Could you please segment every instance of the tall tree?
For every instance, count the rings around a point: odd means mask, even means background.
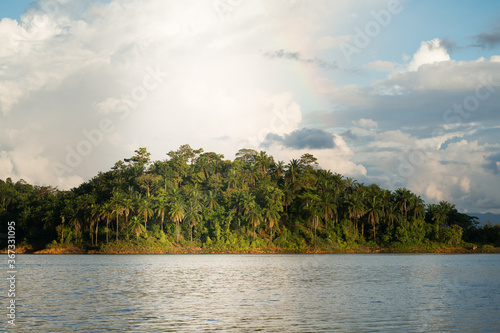
[[[139,237],[142,233],[146,231],[145,227],[142,225],[142,221],[141,217],[137,216],[133,216],[130,221],[130,227],[132,231],[136,234],[136,241],[138,245],[139,243]]]
[[[168,197],[166,192],[162,190],[155,198],[157,216],[161,218],[161,223],[160,228],[161,226],[161,231],[163,231],[163,228],[165,216],[168,210]]]
[[[112,211],[113,214],[115,214],[116,222],[116,241],[118,241],[119,229],[119,216],[121,216],[124,212],[125,211],[124,198],[123,194],[117,190],[115,190],[111,199],[110,200],[110,204]]]
[[[179,197],[175,197],[171,200],[170,205],[170,210],[169,214],[171,219],[176,223],[176,238],[178,244],[179,242],[180,222],[184,221],[185,215],[185,205],[183,200]]]
[[[152,216],[153,214],[152,206],[152,202],[149,197],[148,199],[147,197],[142,197],[144,198],[139,198],[139,200],[137,204],[137,212],[143,216],[144,218],[145,223],[144,228],[145,226],[145,232],[147,232],[147,225],[148,217]]]
[[[411,201],[412,194],[410,191],[405,188],[400,188],[396,190],[396,201],[399,208],[401,212],[401,215],[407,218],[408,207],[408,203],[410,199]]]
[[[372,226],[373,236],[373,240],[376,245],[376,225],[379,221],[382,214],[382,212],[380,200],[376,195],[373,195],[367,202],[367,214]]]
[[[192,199],[188,201],[188,204],[186,208],[185,217],[185,221],[189,224],[190,236],[190,240],[192,243],[193,239],[192,235],[193,227],[197,225],[200,220],[201,217],[200,212],[200,207],[196,200]]]
[[[101,218],[102,209],[100,205],[96,203],[91,206],[91,235],[93,234],[92,227],[95,222],[95,244],[97,247],[98,243],[98,231],[99,221]],[[92,245],[94,245],[93,242]]]
[[[125,162],[131,163],[133,168],[139,171],[137,175],[142,175],[149,167],[151,161],[150,157],[151,155],[147,150],[147,148],[143,147],[140,148],[136,150],[135,151],[136,155],[129,159],[125,159]]]
[[[256,227],[260,224],[262,217],[261,209],[258,205],[258,204],[253,201],[249,204],[246,214],[249,223],[253,228],[253,235],[254,241],[256,238]]]
[[[134,209],[134,201],[131,197],[125,196],[127,197],[124,197],[122,202],[123,204],[123,212],[125,216],[126,236],[128,241],[129,237],[129,223],[128,218],[130,214]]]
[[[110,202],[106,202],[102,205],[101,206],[101,216],[106,219],[106,243],[110,242],[109,241],[109,228],[110,222],[113,216],[113,208]]]

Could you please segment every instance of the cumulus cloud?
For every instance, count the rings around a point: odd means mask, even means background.
[[[325,128],[337,128],[347,139],[355,134],[352,147],[354,153],[351,162],[366,166],[367,176],[359,179],[364,182],[376,182],[388,188],[407,187],[431,203],[445,200],[455,203],[459,209],[470,209],[481,212],[500,212],[494,202],[500,199],[496,189],[500,186],[498,172],[500,164],[498,154],[497,126],[500,116],[496,111],[500,102],[500,67],[496,56],[468,61],[453,61],[446,51],[453,47],[445,41],[436,39],[421,44],[408,66],[396,65],[386,78],[367,85],[338,85],[327,79],[317,80],[318,90],[328,97],[337,109],[329,122],[324,124]],[[384,61],[370,63],[374,70],[379,66],[384,66]]]
[[[353,147],[355,157],[352,162],[365,164],[368,178],[361,178],[362,181],[375,181],[382,186],[394,190],[400,187],[405,187],[420,195],[429,203],[436,203],[443,200],[455,203],[458,207],[472,207],[479,211],[500,212],[494,202],[498,196],[496,188],[500,185],[500,180],[495,172],[498,162],[498,154],[495,149],[500,146],[497,142],[481,144],[467,135],[444,146],[438,143],[455,133],[445,133],[443,137],[419,138],[398,130],[380,132],[375,134],[361,146]]]
[[[493,159],[487,152],[492,145],[480,145],[475,141],[464,140],[450,144],[446,149],[426,152],[420,164],[411,169],[408,185],[415,190],[423,193],[434,202],[443,200],[452,201],[460,207],[475,207],[483,211],[489,210],[499,212],[493,203],[497,196],[495,190],[500,184],[498,176],[481,167],[487,161]],[[440,163],[444,160],[453,161],[453,163]]]
[[[425,41],[421,43],[420,47],[414,55],[408,66],[408,71],[415,71],[419,69],[423,65],[437,63],[435,62],[449,61],[450,57],[446,48],[440,39],[437,38],[430,41]]]
[[[39,0],[24,13],[19,21],[3,19],[0,26],[0,178],[24,179],[33,183],[69,188],[112,166],[117,160],[131,156],[137,147],[148,147],[154,159],[165,159],[165,153],[185,143],[232,158],[238,149],[263,147],[277,159],[287,161],[307,152],[316,156],[322,167],[369,182],[377,182],[390,188],[407,187],[431,200],[449,200],[461,207],[480,212],[498,207],[498,129],[494,127],[500,120],[500,57],[495,55],[471,61],[454,61],[448,54],[457,48],[453,41],[445,38],[422,42],[415,53],[399,64],[376,58],[376,45],[383,37],[362,51],[370,60],[355,77],[334,69],[343,55],[338,46],[351,38],[352,25],[367,23],[361,11],[347,26],[345,19],[359,6],[349,1],[336,1],[334,12],[330,2],[276,1],[228,1],[223,10],[211,2],[146,0],[74,1],[51,1]],[[417,160],[422,149],[425,161],[408,176],[401,176],[399,170],[411,157]],[[493,31],[475,38],[486,48],[498,45]],[[387,0],[369,1],[376,8],[387,7]],[[57,173],[54,165],[63,168]]]
[[[144,146],[151,150],[153,159],[164,159],[166,152],[186,143],[232,157],[238,149],[249,146],[258,147],[269,133],[284,135],[298,129],[302,120],[302,110],[290,79],[287,65],[279,67],[259,50],[295,50],[295,41],[300,40],[302,44],[296,55],[285,51],[274,53],[275,57],[288,57],[293,66],[328,68],[335,66],[317,57],[303,56],[305,50],[312,50],[309,32],[315,27],[323,2],[305,7],[283,1],[262,6],[259,2],[235,2],[222,10],[211,2],[146,0],[114,1],[57,2],[40,0],[28,9],[18,21],[5,19],[0,22],[0,117],[0,133],[12,135],[1,144],[0,177],[22,178],[38,184],[56,184],[62,188],[73,187],[78,180],[87,179],[110,167],[118,160],[132,155],[134,149]],[[271,37],[284,31],[296,37],[288,43],[277,44]],[[39,127],[25,132],[27,118]],[[25,156],[26,162],[39,167],[31,169],[22,164]],[[268,20],[266,15],[271,15],[276,20]]]

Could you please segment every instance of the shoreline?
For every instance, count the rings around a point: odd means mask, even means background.
[[[77,254],[113,254],[118,255],[123,254],[127,255],[132,254],[425,254],[429,254],[433,253],[438,254],[468,254],[491,253],[500,253],[500,248],[486,247],[451,247],[432,249],[416,248],[404,250],[394,248],[382,247],[360,247],[355,249],[333,250],[316,249],[312,248],[301,251],[289,251],[278,248],[252,248],[245,250],[208,250],[197,247],[172,247],[165,249],[150,248],[132,249],[123,249],[107,251],[89,250],[79,247],[73,246],[69,246],[54,248],[47,248],[39,250],[35,250],[30,247],[23,246],[16,249],[15,254]],[[1,249],[0,254],[7,254],[7,249]]]

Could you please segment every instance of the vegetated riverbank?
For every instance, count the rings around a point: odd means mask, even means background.
[[[455,254],[482,253],[500,253],[500,247],[494,247],[490,245],[474,246],[462,246],[433,248],[415,247],[402,248],[390,247],[358,246],[350,248],[336,249],[332,248],[326,249],[310,247],[302,250],[288,250],[277,247],[237,249],[205,249],[201,247],[193,245],[187,246],[181,246],[171,245],[166,247],[160,246],[149,246],[116,244],[111,243],[99,248],[90,248],[88,249],[72,245],[60,244],[52,245],[42,249],[35,249],[31,246],[21,246],[16,249],[16,254],[356,254],[385,253],[432,253]],[[4,254],[8,252],[4,248],[0,253]]]
[[[288,162],[277,161],[265,152],[245,148],[238,151],[233,160],[228,160],[222,155],[183,145],[176,151],[168,152],[166,161],[152,161],[146,147],[135,150],[136,155],[116,162],[112,168],[70,190],[62,191],[50,186],[41,187],[20,181],[14,183],[12,179],[0,180],[0,225],[0,229],[15,233],[16,246],[32,244],[32,253],[359,253],[402,252],[462,252],[475,251],[472,244],[489,244],[500,247],[500,225],[477,226],[477,218],[459,212],[452,203],[427,204],[416,194],[407,189],[386,190],[375,184],[365,185],[334,172],[320,168],[314,156],[307,153]],[[5,237],[0,237],[0,249],[7,245]]]

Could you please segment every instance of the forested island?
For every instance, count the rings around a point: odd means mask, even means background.
[[[375,184],[364,185],[351,178],[320,168],[314,156],[306,154],[287,163],[276,161],[264,151],[241,149],[233,161],[225,160],[223,155],[184,145],[177,150],[168,152],[165,161],[152,161],[146,148],[138,148],[133,157],[118,161],[109,171],[100,173],[90,180],[73,189],[65,191],[49,186],[33,186],[21,180],[14,183],[11,179],[0,180],[0,220],[3,230],[7,230],[9,221],[15,221],[17,251],[28,253],[298,253],[388,252],[439,252],[452,248],[447,252],[497,252],[500,245],[500,224],[478,227],[477,218],[459,212],[452,203],[427,204],[417,195],[404,188],[393,191],[383,189]],[[7,246],[6,238],[1,238],[2,248]]]

